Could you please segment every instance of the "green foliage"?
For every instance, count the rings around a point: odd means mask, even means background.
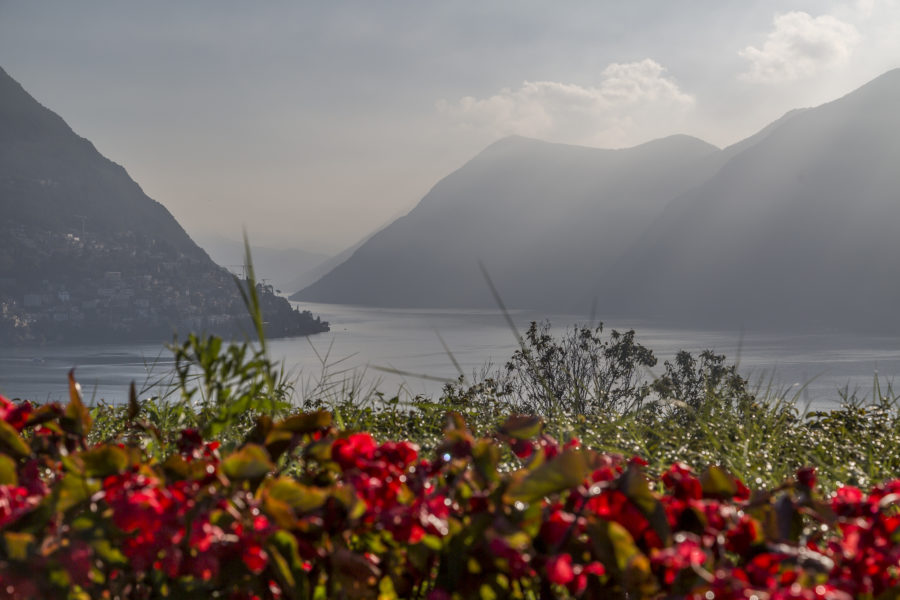
[[[221,338],[211,337],[200,339],[192,334],[183,345],[173,347],[178,383],[182,404],[191,406],[199,428],[204,436],[216,439],[222,437],[231,438],[246,432],[252,425],[257,414],[275,416],[285,413],[289,407],[289,388],[278,369],[269,360],[263,348],[252,350],[247,343],[231,344],[224,348]]]
[[[491,401],[504,400],[509,410],[542,415],[551,419],[558,414],[620,414],[642,409],[651,387],[644,381],[643,372],[657,362],[651,350],[635,342],[635,331],[621,333],[614,330],[604,339],[602,323],[594,328],[576,326],[557,339],[550,334],[550,323],[531,322],[521,344],[503,368],[490,377],[482,379],[466,390],[455,384],[444,391],[447,396],[485,397]]]
[[[679,353],[660,377],[648,381],[645,370],[657,362],[651,351],[635,341],[635,334],[575,327],[556,340],[546,324],[530,326],[521,347],[504,367],[447,385],[438,399],[387,397],[361,387],[359,380],[321,381],[303,395],[299,414],[291,403],[294,388],[267,355],[258,305],[247,295],[260,338],[258,345],[191,336],[171,348],[176,358],[173,386],[163,397],[139,400],[133,384],[127,406],[86,408],[72,373],[68,406],[0,403],[0,490],[15,507],[0,540],[0,568],[36,565],[50,573],[45,582],[13,578],[17,590],[39,591],[53,597],[86,597],[87,590],[141,591],[142,597],[192,597],[251,589],[264,598],[276,588],[295,598],[356,597],[412,598],[437,597],[530,598],[682,597],[688,590],[706,591],[715,581],[699,576],[767,552],[778,557],[771,564],[800,565],[804,582],[823,581],[826,558],[805,556],[803,549],[824,539],[820,526],[837,523],[833,510],[812,492],[890,480],[900,471],[900,407],[890,388],[873,387],[874,402],[865,404],[850,396],[839,410],[801,413],[793,400],[754,390],[721,355]],[[835,506],[881,519],[882,489],[861,503],[850,489]],[[214,544],[216,560],[205,563],[192,538]],[[698,537],[714,520],[730,523],[715,536]],[[712,549],[724,533],[744,546]],[[697,478],[682,463],[708,466]],[[889,572],[882,586],[900,585]],[[752,497],[736,475],[758,490]],[[93,557],[88,563],[72,562],[70,556]]]
[[[364,395],[357,385],[352,396],[342,397],[335,386],[319,387],[303,400],[306,408],[327,408],[346,427],[371,431],[378,439],[410,439],[430,450],[440,441],[446,411],[460,412],[476,435],[485,435],[502,425],[510,413],[526,413],[546,417],[545,431],[562,440],[574,435],[596,450],[639,455],[649,461],[649,470],[659,472],[676,461],[692,464],[720,464],[754,484],[777,486],[804,464],[818,465],[820,483],[831,489],[843,483],[866,485],[900,473],[900,406],[892,391],[875,386],[869,402],[848,395],[843,406],[829,411],[803,412],[796,398],[768,389],[754,389],[723,356],[707,351],[695,356],[683,351],[665,363],[664,373],[652,380],[639,378],[656,359],[628,333],[600,338],[601,328],[568,330],[560,340],[549,335],[546,325],[531,325],[524,345],[502,369],[485,368],[479,375],[447,386],[438,399],[385,397],[377,394]],[[506,453],[503,468],[513,468],[518,462]],[[592,371],[592,379],[580,381],[573,374]],[[540,407],[551,407],[546,415]]]
[[[648,380],[645,370],[656,361],[651,352],[636,341],[634,333],[602,335],[602,328],[574,328],[555,340],[547,325],[532,324],[519,351],[500,369],[485,368],[479,375],[446,386],[439,398],[386,396],[362,385],[361,379],[325,373],[315,385],[305,388],[297,406],[304,411],[327,410],[341,429],[370,431],[379,440],[408,439],[430,452],[442,442],[447,411],[461,414],[475,436],[484,436],[504,425],[510,413],[529,414],[545,418],[544,431],[560,440],[574,436],[597,450],[644,456],[651,471],[659,472],[674,462],[722,465],[756,485],[777,485],[804,464],[818,464],[820,483],[831,488],[843,483],[865,485],[900,473],[900,407],[890,388],[873,387],[873,401],[866,403],[848,395],[844,406],[834,410],[803,413],[795,400],[769,390],[754,390],[722,356],[706,351],[696,357],[684,351],[666,363],[662,375]],[[221,441],[226,448],[234,447],[255,428],[257,416],[284,416],[296,391],[278,366],[253,346],[192,337],[173,349],[179,356],[174,388],[162,397],[134,402],[135,412],[129,420],[127,407],[96,406],[91,441],[112,439],[126,433],[139,439],[147,450],[162,458],[172,449],[177,430],[194,428]],[[499,458],[501,469],[515,468],[519,460],[506,451]],[[128,424],[138,422],[147,426],[141,430]]]
[[[227,448],[232,448],[243,440],[255,425],[258,416],[264,415],[275,419],[290,412],[293,389],[282,368],[269,358],[265,338],[264,323],[248,242],[245,236],[246,280],[235,279],[253,323],[257,339],[255,344],[234,342],[226,343],[222,338],[214,336],[200,337],[192,333],[180,344],[176,342],[170,346],[175,362],[173,383],[163,396],[139,402],[132,385],[129,407],[98,406],[93,413],[100,423],[91,441],[114,439],[127,431],[143,440],[144,445],[158,456],[166,454],[175,434],[184,429],[196,429],[205,439],[217,439]],[[131,427],[136,421],[142,424],[141,428]]]

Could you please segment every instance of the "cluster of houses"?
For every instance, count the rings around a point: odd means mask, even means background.
[[[70,233],[58,234],[41,234],[41,250],[54,253],[46,259],[64,265],[72,256],[84,267],[71,272],[61,272],[50,269],[39,278],[33,273],[0,272],[0,332],[12,333],[19,339],[36,341],[67,338],[77,333],[79,340],[119,338],[132,339],[147,336],[157,337],[160,331],[217,329],[227,325],[245,313],[232,277],[224,270],[196,258],[133,244],[133,240],[124,240],[119,248],[115,241],[92,239]],[[116,257],[120,257],[122,270],[92,270],[91,266],[116,265]]]

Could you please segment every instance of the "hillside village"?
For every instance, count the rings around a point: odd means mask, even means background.
[[[0,244],[0,340],[8,344],[171,341],[173,333],[212,333],[228,336],[250,335],[254,328],[233,276],[195,243],[163,205],[148,197],[123,167],[102,156],[91,142],[77,135],[59,116],[42,106],[0,68]],[[327,323],[293,307],[269,286],[260,285],[257,289],[269,337],[306,335],[329,330]]]
[[[27,229],[18,223],[0,228],[6,243],[2,258],[6,264],[0,271],[0,336],[15,342],[44,342],[56,340],[79,342],[151,340],[167,339],[174,331],[212,332],[233,335],[249,329],[249,320],[233,276],[223,268],[209,268],[208,263],[192,256],[175,252],[161,244],[141,244],[129,231],[109,238],[82,233]],[[274,334],[297,335],[327,330],[327,325],[306,312],[293,310],[268,286],[257,284],[269,330]],[[38,269],[22,268],[30,264],[43,266]]]

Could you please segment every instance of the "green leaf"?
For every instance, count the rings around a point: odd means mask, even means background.
[[[334,440],[329,438],[325,438],[308,444],[303,450],[303,455],[307,458],[322,462],[330,460],[331,456],[331,448]]]
[[[479,588],[479,596],[480,600],[498,600],[499,596],[495,590],[491,585],[487,583],[483,583]]]
[[[367,510],[365,502],[360,498],[352,487],[348,486],[339,486],[332,489],[332,495],[336,500],[342,504],[347,512],[348,519],[354,520],[360,518]]]
[[[89,411],[82,401],[81,387],[76,381],[74,375],[74,368],[68,374],[70,401],[64,411],[64,417],[62,421],[63,428],[71,433],[82,436],[86,435],[91,429],[92,422]]]
[[[297,524],[296,516],[290,506],[285,502],[272,497],[268,493],[263,493],[261,503],[263,511],[276,522],[279,527],[284,530],[289,530],[294,528]]]
[[[55,419],[61,415],[61,408],[55,404],[46,404],[38,407],[30,414],[25,424],[25,428],[33,427],[40,424],[43,424]]]
[[[599,519],[588,525],[589,538],[597,555],[605,565],[612,566],[620,572],[624,572],[627,568],[629,563],[640,551],[628,531],[622,526],[616,522]]]
[[[626,589],[638,598],[653,598],[658,587],[651,572],[649,559],[639,550],[632,537],[626,529],[616,522],[598,519],[588,524],[587,530],[590,541],[594,548],[595,553],[602,563],[616,572],[624,583]]]
[[[181,480],[195,480],[205,478],[211,474],[208,469],[211,465],[210,463],[202,460],[193,460],[189,462],[183,457],[177,454],[171,454],[162,465],[163,470],[170,479]]]
[[[737,486],[734,477],[721,467],[714,465],[710,465],[700,476],[700,481],[704,495],[725,499],[732,498],[737,492]]]
[[[568,449],[528,474],[525,478],[512,484],[508,494],[513,501],[531,503],[552,494],[560,492],[579,485],[590,472],[586,455],[583,451]]]
[[[109,539],[99,539],[91,541],[91,545],[95,552],[106,564],[117,565],[122,565],[127,563],[127,559],[123,553],[118,548],[114,547]]]
[[[292,508],[300,512],[307,512],[317,509],[324,505],[329,496],[328,491],[321,488],[306,486],[289,477],[280,477],[266,486],[265,491],[270,497],[285,503]]]
[[[652,492],[641,468],[630,463],[620,478],[618,483],[619,489],[640,511],[647,519],[654,531],[666,547],[672,544],[672,532],[663,505]]]
[[[238,451],[232,454],[222,462],[222,470],[231,480],[253,480],[260,479],[273,470],[274,466],[264,448],[255,444],[248,444]]]
[[[542,432],[544,423],[541,417],[525,415],[512,415],[507,420],[499,429],[500,433],[519,440],[528,440],[537,436]]]
[[[383,576],[379,583],[379,593],[378,600],[384,600],[395,599],[400,597],[396,591],[393,581],[390,576]]]
[[[281,430],[272,430],[264,439],[264,445],[272,458],[276,460],[286,451],[290,448],[292,442],[295,434],[289,431]]]
[[[496,482],[499,478],[499,474],[497,469],[500,458],[500,448],[493,441],[486,439],[477,441],[472,450],[472,453],[476,470],[483,479],[488,482]]]
[[[34,544],[35,540],[34,536],[28,533],[12,532],[5,532],[3,535],[7,556],[13,560],[24,561],[28,558],[29,550]]]
[[[18,485],[18,480],[16,464],[10,457],[0,454],[0,485],[8,485],[13,486]]]
[[[138,415],[140,411],[140,407],[137,398],[135,383],[132,380],[129,390],[129,401],[126,416],[127,422],[132,422]]]
[[[58,486],[56,492],[56,512],[65,512],[87,500],[101,488],[100,483],[94,480],[86,479],[78,475],[72,473],[68,473],[63,477]]]
[[[31,449],[27,442],[21,437],[14,427],[5,421],[0,420],[0,448],[7,452],[15,457],[23,458],[31,455]]]
[[[102,478],[125,471],[130,465],[129,457],[127,452],[121,448],[110,444],[104,444],[78,454],[84,465],[84,475],[88,477],[95,477]]]
[[[332,416],[330,412],[322,410],[320,411],[295,415],[291,416],[276,424],[275,428],[280,430],[287,431],[294,433],[309,433],[329,427],[332,423]]]
[[[286,588],[291,590],[296,588],[296,582],[291,569],[287,561],[278,547],[274,546],[270,543],[267,548],[268,552],[274,566],[274,570],[281,582]]]

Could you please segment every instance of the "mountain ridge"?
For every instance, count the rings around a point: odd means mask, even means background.
[[[655,211],[672,187],[685,189],[695,184],[715,164],[702,162],[712,158],[719,149],[689,136],[678,136],[627,149],[607,150],[552,143],[520,137],[507,137],[493,144],[433,186],[416,207],[371,238],[346,261],[292,298],[313,301],[371,303],[381,306],[482,306],[493,302],[477,264],[482,259],[501,284],[513,289],[511,297],[545,307],[552,301],[545,290],[529,289],[524,269],[550,267],[553,260],[561,259],[546,234],[538,245],[527,235],[542,228],[567,236],[576,249],[567,258],[585,265],[598,261],[597,247],[612,246],[638,225],[647,211]],[[593,228],[583,227],[588,218],[607,222],[613,212],[617,213],[615,227],[606,227],[599,241]],[[553,283],[577,294],[584,293],[584,282],[577,278],[559,277]],[[569,194],[553,198],[557,210],[546,209],[545,200],[565,184]],[[594,191],[603,191],[603,202],[596,201]],[[366,278],[369,272],[378,272],[378,280]],[[403,253],[406,247],[417,249],[413,254]],[[498,238],[501,233],[508,235],[502,243]],[[439,275],[428,275],[432,267]],[[361,299],[359,289],[368,290]]]
[[[122,166],[104,157],[91,142],[75,133],[61,117],[40,103],[0,68],[0,212],[5,217],[0,224],[0,335],[14,343],[38,343],[54,341],[97,341],[170,340],[173,330],[237,335],[252,331],[246,310],[230,273],[214,264],[162,204],[148,197]],[[259,290],[270,336],[307,334],[327,330],[327,324],[292,308],[263,285]]]
[[[893,107],[900,101],[900,70],[894,70],[835,100],[782,119],[763,139],[733,155],[711,179],[672,203],[678,207],[663,214],[607,274],[602,296],[612,312],[638,311],[668,320],[776,328],[804,322],[809,327],[841,327],[876,329],[883,327],[891,302],[900,301],[900,290],[885,277],[900,263],[900,246],[879,241],[890,238],[885,227],[900,218],[896,194],[900,181],[893,164],[900,152],[900,121]],[[687,291],[704,285],[709,296],[705,300]],[[881,281],[864,276],[882,271]],[[652,300],[664,294],[665,302]]]
[[[721,149],[689,136],[675,136],[628,149],[589,149],[513,136],[497,141],[435,185],[413,210],[359,248],[349,260],[294,296],[315,301],[393,306],[490,307],[494,303],[477,269],[477,259],[483,260],[508,306],[582,313],[595,297],[602,313],[697,325],[764,328],[825,327],[874,328],[890,317],[889,305],[900,302],[900,287],[890,275],[900,268],[900,243],[892,243],[891,224],[900,221],[900,177],[895,166],[900,150],[900,71],[894,69],[837,99],[815,107],[792,110],[745,139]],[[667,190],[648,202],[652,178],[667,182]],[[612,245],[584,243],[593,228],[596,237],[616,238]],[[626,157],[641,156],[642,168],[629,170]],[[506,214],[512,233],[506,230],[497,214]],[[630,215],[621,210],[639,206],[646,209]],[[452,235],[462,239],[456,245],[446,242]],[[655,158],[647,148],[661,150]],[[480,294],[465,291],[480,286]],[[556,212],[541,208],[554,204]]]

